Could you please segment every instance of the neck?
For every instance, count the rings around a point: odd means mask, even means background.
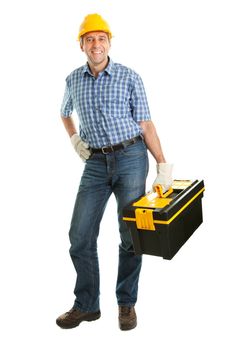
[[[108,58],[107,59],[99,64],[93,64],[93,63],[88,61],[88,64],[90,69],[92,73],[95,77],[98,77],[99,73],[103,71],[107,66],[109,61]]]

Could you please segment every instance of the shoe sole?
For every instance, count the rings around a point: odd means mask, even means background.
[[[136,322],[134,325],[130,326],[120,325],[119,323],[119,326],[120,330],[125,331],[131,330],[135,328],[136,328],[137,324]]]
[[[59,321],[56,321],[56,323],[60,328],[65,329],[71,329],[76,327],[80,325],[81,322],[86,321],[90,322],[93,321],[98,320],[101,316],[101,314],[96,314],[98,315],[88,315],[84,318],[78,321],[72,325],[65,325],[59,324]]]

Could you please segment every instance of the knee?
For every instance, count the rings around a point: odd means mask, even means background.
[[[76,258],[84,258],[90,257],[90,258],[96,255],[97,253],[97,245],[95,241],[89,240],[85,238],[81,237],[75,238],[71,236],[70,237],[70,241],[71,245],[69,251],[71,257]]]

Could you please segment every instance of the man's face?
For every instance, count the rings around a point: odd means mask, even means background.
[[[111,45],[107,34],[104,32],[96,31],[98,32],[90,32],[86,34],[82,37],[82,41],[80,45],[82,51],[87,55],[88,61],[90,63],[95,66],[104,63],[106,63],[108,59],[108,53]]]

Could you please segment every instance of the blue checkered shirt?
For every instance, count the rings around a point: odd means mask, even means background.
[[[62,117],[71,117],[74,108],[79,118],[79,129],[81,138],[87,142],[93,148],[98,148],[109,145],[113,145],[132,138],[140,134],[141,130],[138,122],[151,119],[148,105],[143,83],[139,75],[132,70],[120,64],[112,62],[111,58],[108,65],[103,72],[99,73],[97,79],[93,76],[87,64],[73,71],[66,79],[66,87],[61,109],[61,113]]]

